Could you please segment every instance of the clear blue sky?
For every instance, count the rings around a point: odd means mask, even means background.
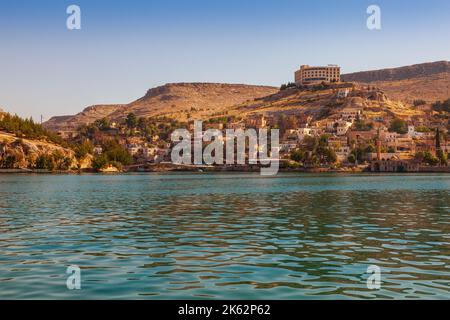
[[[169,82],[217,82],[277,85],[293,80],[293,72],[301,64],[321,65],[332,63],[341,65],[344,73],[363,70],[391,67],[438,60],[450,60],[450,0],[424,0],[418,1],[382,0],[313,0],[151,0],[141,1],[73,0],[69,1],[53,0],[1,0],[0,5],[0,106],[13,113],[37,119],[41,113],[45,119],[55,115],[75,114],[88,105],[103,103],[126,103],[142,96],[149,88]],[[69,31],[66,27],[66,7],[71,4],[80,5],[82,13],[82,31]],[[366,28],[366,9],[371,4],[380,5],[382,15],[382,31],[371,31]]]

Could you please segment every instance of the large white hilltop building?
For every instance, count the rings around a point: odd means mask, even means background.
[[[305,85],[318,84],[324,82],[340,82],[340,67],[336,65],[320,66],[314,66],[302,65],[299,70],[295,71],[295,83],[298,85]]]

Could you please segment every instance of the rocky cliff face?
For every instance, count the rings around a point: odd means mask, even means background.
[[[412,65],[403,67],[359,72],[342,75],[342,80],[350,82],[360,82],[367,83],[383,81],[395,81],[432,76],[433,75],[444,73],[450,73],[450,61],[438,61],[440,62],[435,62]]]
[[[80,113],[73,116],[53,117],[43,125],[50,130],[68,130],[75,129],[81,125],[91,123],[98,119],[106,117],[112,120],[122,120],[130,111],[140,117],[147,117],[164,116],[174,118],[181,121],[186,120],[190,117],[203,118],[207,118],[214,114],[220,113],[237,104],[272,94],[279,90],[275,87],[234,84],[200,83],[173,83],[151,89],[141,98],[128,104],[122,105],[99,105],[88,107]]]

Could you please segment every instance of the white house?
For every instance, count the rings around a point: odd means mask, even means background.
[[[306,136],[312,136],[315,129],[307,127],[303,127],[296,130],[297,132],[298,142],[300,142],[304,140]]]
[[[95,146],[93,150],[95,152],[93,153],[99,155],[102,154],[103,150],[102,147],[97,145],[98,146]]]
[[[282,153],[286,153],[290,152],[298,147],[296,143],[288,142],[283,142],[281,143],[280,144],[280,152]]]
[[[143,151],[143,156],[148,159],[151,159],[156,153],[157,152],[157,148],[155,147],[145,147],[141,150]]]
[[[348,95],[350,91],[347,87],[346,89],[340,89],[337,94],[337,97],[340,98],[346,98]]]

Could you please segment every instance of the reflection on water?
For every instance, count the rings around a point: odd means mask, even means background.
[[[0,177],[0,298],[145,299],[219,298],[224,299],[300,299],[365,298],[450,298],[450,175],[444,175],[279,175],[273,178],[250,174],[167,174],[163,175],[80,176],[9,175]],[[66,268],[70,265],[79,265],[82,270],[82,291],[69,291],[66,287]],[[366,286],[366,268],[374,263],[382,269],[382,290],[369,290]]]

